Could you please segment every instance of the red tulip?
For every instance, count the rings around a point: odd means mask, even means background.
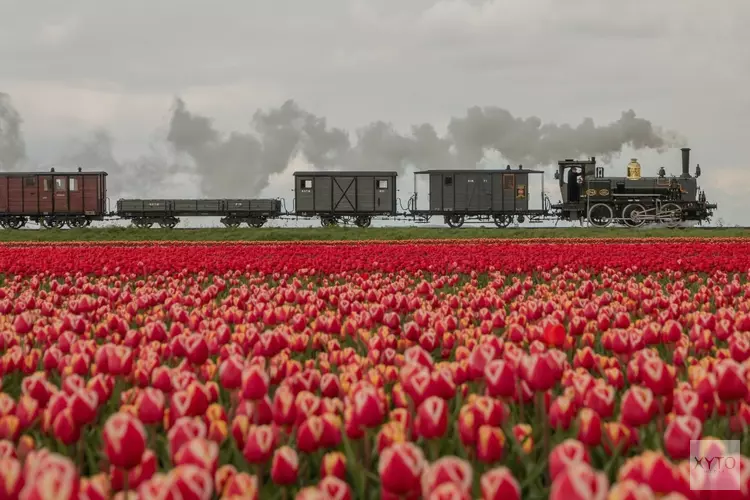
[[[259,500],[258,481],[256,476],[252,476],[246,473],[236,473],[226,484],[223,491],[223,498],[241,498],[251,500]]]
[[[690,455],[690,444],[691,440],[699,440],[702,432],[702,423],[697,417],[680,415],[674,417],[669,423],[664,434],[664,445],[666,450],[674,460],[688,459]]]
[[[346,478],[347,464],[345,456],[341,452],[333,451],[335,452],[330,452],[323,456],[321,463],[320,472],[320,477],[334,476],[342,480]]]
[[[345,481],[338,477],[331,475],[329,475],[322,478],[318,484],[318,488],[322,494],[322,495],[325,500],[329,499],[344,500],[353,500],[351,489]]]
[[[501,359],[491,360],[485,367],[484,374],[485,381],[487,386],[488,394],[493,397],[510,397],[515,393],[516,387],[516,379],[511,366]]]
[[[421,449],[411,443],[397,443],[384,450],[379,457],[378,470],[382,488],[391,494],[402,495],[418,492],[420,487],[420,478],[426,463]]]
[[[552,449],[549,458],[549,469],[550,479],[553,480],[570,466],[575,464],[584,463],[590,465],[591,461],[588,452],[583,444],[579,441],[571,439],[567,439]]]
[[[621,418],[622,422],[628,425],[637,427],[649,423],[653,418],[656,413],[657,408],[653,393],[650,389],[637,386],[632,386],[622,395],[621,404]]]
[[[296,452],[291,448],[287,446],[283,446],[275,450],[273,457],[271,468],[271,477],[274,483],[278,485],[287,485],[295,483],[298,477],[299,460]]]
[[[504,454],[506,437],[503,432],[499,427],[495,427],[488,425],[481,425],[478,430],[476,449],[476,456],[479,461],[489,464],[500,461]]]
[[[131,415],[121,412],[113,415],[107,419],[102,431],[102,439],[104,443],[104,451],[110,463],[116,467],[128,470],[140,464],[146,447],[147,434],[141,422]]]
[[[560,472],[558,476],[553,481],[550,492],[550,500],[603,500],[607,497],[608,487],[608,481],[604,473],[598,472],[592,469],[588,464],[582,463],[577,463],[569,466]]]
[[[423,401],[419,406],[415,423],[415,432],[420,436],[426,439],[433,439],[442,437],[446,432],[448,424],[448,405],[444,400],[436,396],[432,396]]]
[[[196,437],[192,439],[179,448],[173,460],[175,466],[186,465],[193,465],[201,468],[209,472],[213,476],[218,468],[219,448],[216,443],[205,438]]]
[[[521,500],[521,490],[520,486],[507,467],[502,466],[490,470],[481,475],[480,484],[482,500]]]
[[[423,497],[427,498],[431,494],[440,486],[446,484],[451,484],[456,488],[455,491],[461,495],[466,495],[470,497],[473,479],[473,470],[470,463],[457,457],[449,456],[445,456],[426,466],[421,479],[421,488]]]
[[[242,385],[241,394],[244,399],[253,400],[257,400],[261,399],[267,395],[270,381],[268,375],[263,368],[257,365],[251,365],[242,372]]]
[[[7,499],[13,499],[17,498],[24,484],[24,478],[22,472],[22,467],[20,463],[16,458],[10,457],[4,457],[0,459],[0,475],[2,480],[0,480],[0,498]]]
[[[260,426],[251,426],[248,432],[245,445],[243,449],[243,455],[248,462],[252,464],[259,464],[264,463],[271,459],[276,442],[276,436],[272,427],[267,425]]]
[[[224,389],[231,390],[240,388],[242,384],[242,376],[244,368],[244,363],[242,359],[237,356],[230,356],[220,364],[218,371],[219,373],[219,383]]]
[[[733,401],[744,398],[748,391],[746,370],[744,366],[731,359],[725,359],[718,363],[715,368],[716,378],[716,390],[719,397],[722,401]]]

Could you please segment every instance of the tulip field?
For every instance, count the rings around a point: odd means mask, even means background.
[[[0,244],[0,500],[202,499],[337,500],[668,499],[750,499],[750,238],[585,239],[439,240],[332,242],[10,242]],[[734,483],[696,466],[689,442],[701,438],[705,449],[735,461],[739,472]],[[740,440],[740,452],[728,452],[720,440]]]

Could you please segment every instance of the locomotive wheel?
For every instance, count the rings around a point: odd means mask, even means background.
[[[611,207],[603,203],[599,203],[590,207],[588,214],[588,220],[591,225],[595,227],[607,227],[612,221],[613,215],[613,211]]]
[[[632,203],[625,206],[622,212],[622,216],[624,224],[630,227],[639,227],[643,225],[646,221],[642,217],[646,210],[644,206],[640,204],[636,203]]]
[[[660,222],[664,223],[669,228],[675,228],[680,225],[682,218],[682,211],[681,207],[673,203],[667,203],[661,206],[658,216]]]
[[[511,224],[513,219],[512,216],[506,215],[496,215],[493,217],[495,225],[499,228],[503,228],[507,227]]]
[[[255,228],[260,228],[265,224],[266,220],[265,218],[261,217],[251,217],[247,222],[248,226]]]
[[[40,221],[43,228],[49,229],[61,229],[65,223],[65,220],[56,218],[57,217],[49,216],[44,218]]]
[[[446,223],[452,228],[459,228],[463,226],[465,219],[463,215],[456,214],[451,216],[446,216]]]
[[[370,226],[373,219],[369,216],[360,216],[355,219],[355,225],[361,228],[366,228]]]

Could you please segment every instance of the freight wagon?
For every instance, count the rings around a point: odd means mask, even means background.
[[[26,225],[29,220],[36,222],[46,228],[60,228],[66,225],[72,228],[89,226],[92,221],[103,220],[107,213],[106,172],[83,172],[80,168],[75,172],[56,172],[53,167],[49,172],[0,172],[0,226],[12,229],[18,229]]]
[[[282,212],[281,201],[276,199],[124,199],[117,201],[116,215],[123,219],[129,219],[138,228],[150,228],[155,222],[164,228],[174,228],[180,221],[179,217],[221,217],[221,221],[226,227],[237,228],[244,222],[251,227],[262,227],[268,219],[280,216]]]

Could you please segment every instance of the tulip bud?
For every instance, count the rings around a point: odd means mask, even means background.
[[[241,394],[243,399],[252,400],[259,400],[263,398],[267,395],[270,381],[268,375],[262,367],[254,364],[244,370],[242,376],[242,385]]]
[[[273,482],[278,485],[289,485],[295,483],[298,478],[298,474],[299,462],[297,454],[293,449],[287,446],[282,446],[274,452],[271,468],[271,477]]]
[[[507,467],[501,466],[488,471],[481,476],[480,485],[482,496],[482,500],[521,500],[521,487]]]
[[[421,449],[414,444],[408,443],[396,443],[383,451],[379,458],[378,469],[382,488],[391,494],[402,495],[413,494],[419,492],[421,475],[425,466],[425,459]]]
[[[0,458],[0,498],[7,499],[13,499],[17,498],[24,484],[24,480],[22,472],[22,467],[20,463],[16,458],[8,457]]]
[[[419,407],[417,411],[417,417],[415,423],[415,432],[420,436],[426,439],[435,439],[443,436],[447,430],[448,420],[448,407],[446,402],[442,399],[436,396],[431,396],[424,401]]]
[[[223,492],[223,498],[240,498],[250,500],[259,500],[258,482],[257,477],[243,472],[233,475],[232,477],[225,486]]]
[[[621,421],[627,425],[637,427],[649,423],[653,418],[657,410],[656,401],[652,392],[650,389],[633,385],[623,395],[621,401]]]
[[[214,442],[205,438],[196,437],[192,439],[179,448],[174,457],[174,466],[187,465],[193,465],[201,468],[209,472],[213,477],[218,467],[219,449],[218,445]]]
[[[352,493],[348,484],[342,479],[336,476],[329,475],[324,477],[318,484],[318,488],[322,494],[324,499],[348,500],[352,500]]]
[[[588,465],[584,463],[577,463],[571,465],[562,471],[555,479],[552,483],[549,500],[589,500],[593,499],[604,500],[606,497],[608,489],[608,481],[605,474],[594,470]]]
[[[550,479],[553,481],[563,471],[572,464],[583,463],[590,464],[591,462],[588,452],[583,444],[579,441],[572,439],[567,439],[553,448],[549,456],[549,467]]]
[[[245,445],[243,449],[243,454],[246,460],[252,464],[259,464],[267,462],[272,456],[274,447],[276,443],[276,438],[273,427],[266,425],[260,426],[253,426],[249,429]]]
[[[457,491],[462,495],[467,495],[470,497],[473,479],[473,470],[470,463],[457,457],[449,456],[445,456],[426,466],[421,478],[422,496],[428,498],[440,485],[451,483],[457,487]]]
[[[346,479],[347,465],[346,459],[342,452],[332,451],[323,456],[320,469],[320,476],[324,478],[330,475],[342,479]]]
[[[479,427],[476,446],[476,456],[479,461],[489,464],[500,461],[504,454],[506,437],[503,432],[499,427],[495,427],[488,425],[483,425]]]
[[[113,466],[128,470],[140,465],[146,446],[147,435],[142,423],[130,414],[120,412],[113,415],[105,422],[102,433],[102,439],[104,443],[104,450],[109,461]]]
[[[671,457],[676,460],[688,459],[690,455],[690,446],[691,440],[699,440],[702,432],[702,423],[698,418],[693,416],[680,415],[674,417],[668,424],[664,436],[664,445],[666,450]]]

